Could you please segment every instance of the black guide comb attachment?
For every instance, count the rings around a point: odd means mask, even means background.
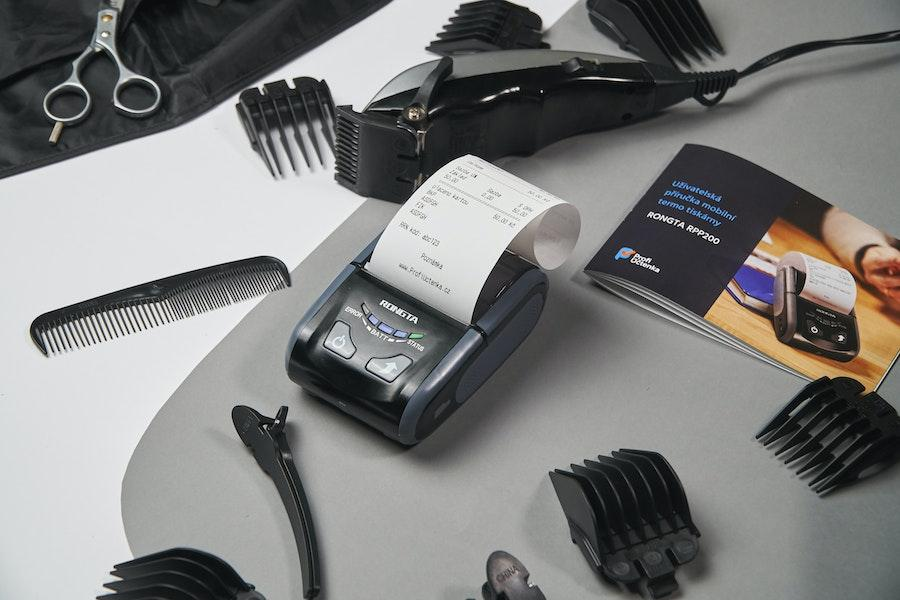
[[[31,323],[30,331],[32,340],[45,355],[56,354],[111,340],[119,337],[179,320],[290,286],[290,274],[283,262],[274,257],[260,256],[204,268],[138,285],[42,314]]]
[[[213,554],[190,548],[173,548],[115,565],[110,574],[119,579],[103,585],[114,593],[97,596],[97,600],[264,600],[264,596],[255,590],[254,586],[245,582],[229,564]]]
[[[772,447],[785,463],[797,469],[798,475],[807,474],[813,476],[808,484],[817,493],[824,495],[882,470],[900,459],[900,419],[896,410],[874,391],[864,395],[865,387],[855,379],[844,377],[833,378],[823,377],[804,387],[756,436],[765,446]]]
[[[540,16],[525,7],[503,0],[480,0],[461,4],[450,21],[429,45],[426,50],[442,56],[511,49],[550,48],[549,44],[543,42],[542,23]]]
[[[523,564],[514,556],[504,551],[495,551],[489,557],[486,564],[487,580],[482,587],[482,594],[483,600],[546,600],[545,596],[538,587],[529,582],[530,574]]]
[[[310,509],[284,430],[288,408],[283,405],[274,418],[265,417],[251,407],[238,405],[232,409],[232,420],[238,434],[245,445],[251,448],[259,466],[274,482],[290,521],[300,559],[304,598],[311,599],[319,595],[321,588],[321,571],[315,531]]]
[[[624,449],[612,452],[612,457],[600,456],[596,461],[584,460],[584,466],[573,464],[570,471],[557,469],[549,474],[568,522],[572,539],[595,570],[607,580],[634,592],[643,592],[653,599],[666,597],[678,589],[675,573],[676,567],[694,559],[699,549],[698,540],[700,533],[693,523],[684,489],[675,471],[662,455],[651,451]]]
[[[315,170],[315,162],[325,169],[326,161],[323,151],[326,147],[333,154],[334,149],[335,107],[327,82],[309,77],[300,77],[292,80],[292,86],[285,80],[263,84],[262,88],[249,88],[241,92],[236,108],[253,150],[261,157],[271,175],[277,179],[284,176],[278,144],[291,169],[300,175],[299,159],[294,154],[298,152],[309,171]]]
[[[724,49],[698,0],[586,0],[590,19],[599,31],[616,42],[621,49],[635,53],[647,62],[671,65],[677,69],[680,64],[690,69],[692,61],[701,63],[713,57],[714,53],[724,54]]]

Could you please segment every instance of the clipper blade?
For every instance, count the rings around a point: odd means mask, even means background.
[[[274,257],[260,256],[196,270],[138,285],[42,314],[31,323],[30,331],[32,340],[44,355],[56,354],[96,344],[179,320],[290,286],[290,275],[284,263]]]
[[[455,15],[425,50],[442,56],[511,49],[536,48],[549,48],[549,44],[542,41],[542,21],[540,16],[526,8],[504,0],[481,0],[462,4],[456,11]]]
[[[420,160],[417,156],[415,136],[405,129],[399,127],[396,119],[380,114],[367,112],[361,113],[354,111],[351,106],[338,106],[337,111],[335,166],[335,178],[337,182],[362,196],[390,199],[397,202],[404,202],[421,182],[421,171]]]
[[[265,600],[264,596],[255,590],[254,586],[245,582],[228,563],[214,555],[190,548],[173,548],[116,565],[110,574],[119,579],[103,585],[114,593],[98,596],[96,600]]]
[[[587,0],[587,6],[592,23],[599,31],[619,44],[621,49],[635,53],[648,62],[671,65],[677,68],[679,64],[691,69],[691,61],[702,63],[714,53],[724,54],[724,49],[698,0]]]
[[[241,92],[236,108],[253,150],[260,156],[272,176],[277,179],[285,174],[279,156],[283,156],[296,174],[301,174],[300,161],[294,154],[298,152],[307,170],[314,171],[316,162],[322,168],[326,167],[323,145],[334,153],[335,108],[327,82],[309,77],[300,77],[292,80],[292,86],[286,81],[278,81],[264,84],[262,89],[249,88]],[[280,143],[281,152],[277,147]]]
[[[894,408],[874,392],[863,395],[865,387],[853,378],[841,377],[833,379],[824,376],[804,387],[756,436],[765,446],[776,450],[776,455],[797,470],[798,475],[808,474],[811,478],[808,484],[817,494],[824,495],[888,467],[900,458],[900,418]]]
[[[675,568],[694,559],[698,552],[700,533],[693,522],[685,493],[677,474],[661,454],[650,451],[621,449],[610,456],[599,456],[597,461],[585,460],[584,466],[573,464],[570,471],[557,469],[549,474],[568,522],[573,542],[578,545],[587,560],[605,579],[636,593],[645,593],[654,599],[666,597],[678,589]]]

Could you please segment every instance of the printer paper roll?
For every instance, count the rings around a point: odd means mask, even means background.
[[[845,269],[808,255],[795,251],[784,254],[778,266],[790,266],[805,274],[805,281],[799,296],[810,301],[833,309],[843,314],[849,314],[855,305],[857,290],[852,274]]]
[[[553,269],[563,264],[575,246],[580,230],[580,215],[575,207],[479,158],[469,155],[450,162],[425,181],[399,210],[382,235],[366,268],[374,275],[463,323],[471,322],[475,305],[484,284],[503,252],[508,249],[542,268]]]

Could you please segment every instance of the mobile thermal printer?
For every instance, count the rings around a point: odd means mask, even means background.
[[[342,271],[297,324],[289,343],[285,364],[290,378],[308,391],[403,444],[412,445],[423,440],[470,398],[535,328],[545,303],[549,282],[544,270],[560,267],[574,247],[580,228],[580,217],[575,207],[479,158],[465,155],[445,165],[417,189],[378,237]]]
[[[774,285],[773,323],[776,335],[781,342],[841,362],[848,362],[858,355],[860,347],[859,335],[854,307],[857,290],[852,274],[845,269],[799,252],[789,252],[783,256],[778,265]]]
[[[286,364],[289,377],[304,388],[404,445],[413,445],[424,439],[456,411],[488,378],[524,340],[539,321],[548,289],[548,277],[540,268],[511,253],[505,251],[483,287],[471,324],[467,325],[450,318],[408,294],[378,279],[364,268],[374,249],[375,241],[342,271],[297,324],[289,343]]]

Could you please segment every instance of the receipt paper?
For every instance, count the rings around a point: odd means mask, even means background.
[[[479,158],[469,155],[448,163],[422,184],[399,210],[381,236],[366,269],[382,280],[406,292],[460,322],[470,324],[477,299],[488,277],[506,249],[545,269],[553,269],[562,265],[575,246],[580,230],[580,215],[575,207]]]
[[[845,269],[814,257],[799,252],[793,251],[784,255],[778,266],[790,266],[805,274],[805,281],[799,295],[810,301],[830,308],[844,314],[848,314],[852,311],[856,301],[857,289],[852,274]]]

